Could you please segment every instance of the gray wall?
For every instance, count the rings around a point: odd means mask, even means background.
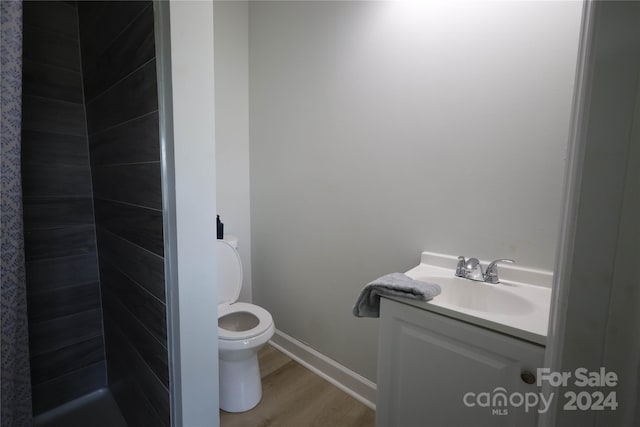
[[[169,388],[164,270],[164,257],[158,113],[153,11],[152,2],[81,2],[79,6],[79,22],[87,116],[97,232],[109,386],[129,425],[170,425]]]
[[[422,250],[490,259],[510,256],[523,266],[552,270],[554,258],[581,10],[579,2],[499,2],[473,3],[460,8],[445,2],[257,2],[250,5],[249,16],[251,208],[253,288],[254,301],[266,307],[274,316],[276,327],[370,379],[376,378],[377,322],[352,318],[350,310],[361,287],[376,276],[395,271],[404,271],[417,264]]]
[[[30,340],[31,372],[33,387],[33,410],[35,415],[106,385],[106,377],[93,205],[78,36],[76,5],[65,2],[24,2],[24,46],[22,147],[25,243]]]

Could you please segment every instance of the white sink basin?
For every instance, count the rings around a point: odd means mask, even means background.
[[[437,283],[442,287],[442,292],[438,297],[438,302],[444,305],[478,311],[521,316],[531,314],[535,308],[532,302],[518,295],[507,290],[507,286],[501,285],[495,285],[473,281],[456,277],[414,277],[418,280]]]
[[[405,300],[405,302],[425,309],[443,314],[493,329],[516,335],[528,340],[544,344],[546,339],[551,291],[550,285],[552,276],[550,272],[535,270],[512,266],[500,270],[508,280],[501,278],[501,283],[495,284],[473,281],[455,276],[456,257],[425,252],[419,265],[405,273],[411,278],[441,285],[442,293],[430,301],[425,302]],[[533,281],[539,281],[543,286],[528,284]]]

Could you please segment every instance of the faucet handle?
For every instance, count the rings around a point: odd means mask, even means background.
[[[455,276],[462,277],[466,276],[465,275],[465,267],[466,261],[464,256],[458,256],[458,260],[456,269],[455,274]]]
[[[500,262],[511,263],[515,263],[515,261],[511,259],[498,259],[491,262],[487,267],[485,273],[485,282],[495,284],[499,283],[498,271],[497,264]]]
[[[464,268],[465,274],[465,278],[476,281],[484,281],[486,275],[483,273],[482,266],[480,262],[477,258],[472,257],[472,258],[467,259]]]

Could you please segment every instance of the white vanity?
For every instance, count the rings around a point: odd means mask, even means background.
[[[538,400],[540,389],[536,383],[536,369],[542,367],[549,309],[551,273],[512,266],[500,267],[500,284],[477,282],[453,276],[457,258],[424,252],[420,265],[406,273],[410,278],[439,283],[443,293],[430,301],[424,302],[400,298],[382,298],[380,317],[377,422],[378,427],[510,426],[523,427],[536,425],[539,409],[545,405]]]

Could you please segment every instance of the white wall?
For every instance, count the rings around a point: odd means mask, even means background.
[[[280,329],[368,378],[376,379],[377,322],[352,317],[351,308],[362,285],[382,274],[405,270],[417,264],[422,250],[487,258],[514,257],[520,265],[548,269],[553,267],[581,7],[579,2],[254,2],[249,7],[251,206],[254,301],[269,309]]]
[[[215,215],[216,209],[215,186],[216,175],[214,110],[213,9],[211,3],[191,1],[169,3],[170,22],[171,76],[173,104],[173,165],[168,166],[175,172],[175,203],[177,283],[171,283],[172,330],[179,327],[179,336],[172,336],[172,361],[179,360],[180,384],[171,386],[181,388],[173,395],[176,399],[172,425],[190,427],[219,425],[218,388],[217,291],[215,262]],[[174,319],[176,301],[178,305],[178,318]]]
[[[214,5],[215,75],[216,133],[216,154],[217,208],[225,227],[225,234],[232,234],[239,238],[239,251],[243,264],[243,283],[239,300],[251,303],[251,245],[250,222],[249,171],[249,135],[248,52],[248,1],[215,1]]]

